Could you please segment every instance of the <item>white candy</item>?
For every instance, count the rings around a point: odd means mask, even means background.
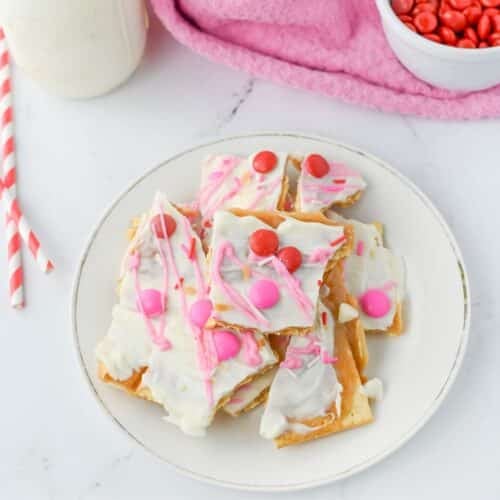
[[[359,313],[357,309],[347,303],[341,303],[339,307],[338,317],[338,321],[341,323],[345,323],[350,321],[358,317],[359,317]]]

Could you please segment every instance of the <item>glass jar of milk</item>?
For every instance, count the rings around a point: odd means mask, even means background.
[[[17,65],[47,90],[65,97],[76,98],[86,98],[106,93],[126,80],[138,66],[144,50],[147,30],[147,14],[143,0],[0,0],[0,23],[4,29],[11,54]]]

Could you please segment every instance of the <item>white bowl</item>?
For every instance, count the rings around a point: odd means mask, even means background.
[[[417,77],[435,86],[456,91],[472,91],[485,89],[500,84],[500,47],[495,47],[480,49],[466,49],[447,46],[430,41],[407,28],[399,19],[390,5],[390,0],[376,0],[376,4],[380,14],[384,30],[388,41],[401,63]]]

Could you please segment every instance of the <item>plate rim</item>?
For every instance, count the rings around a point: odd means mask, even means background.
[[[286,492],[304,490],[335,482],[356,474],[378,463],[402,447],[426,424],[439,408],[445,399],[454,383],[462,365],[470,335],[471,312],[470,301],[471,294],[469,278],[461,250],[451,229],[439,210],[425,193],[410,179],[382,159],[361,149],[325,136],[291,131],[280,132],[272,131],[263,131],[238,134],[205,140],[172,155],[160,163],[149,169],[131,183],[112,200],[91,230],[78,261],[72,288],[70,310],[73,341],[79,363],[88,387],[96,399],[101,410],[132,440],[148,452],[184,476],[213,485],[244,491],[273,492]],[[461,278],[463,297],[463,321],[460,334],[460,341],[450,370],[437,395],[416,423],[382,451],[342,471],[317,479],[294,484],[272,485],[259,485],[240,483],[223,480],[184,468],[162,457],[130,432],[113,414],[98,393],[87,369],[80,346],[77,321],[78,297],[82,273],[90,250],[102,226],[116,207],[130,191],[155,172],[181,157],[198,149],[235,140],[249,139],[258,137],[285,137],[302,140],[310,140],[345,149],[350,152],[367,158],[396,177],[415,193],[437,219],[446,237],[457,260],[456,264]]]

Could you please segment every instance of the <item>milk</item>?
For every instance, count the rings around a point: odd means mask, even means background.
[[[0,0],[0,22],[3,26],[12,56],[17,65],[48,91],[65,97],[76,98],[86,98],[106,93],[126,80],[134,71],[140,62],[145,46],[147,27],[147,15],[143,0]]]

